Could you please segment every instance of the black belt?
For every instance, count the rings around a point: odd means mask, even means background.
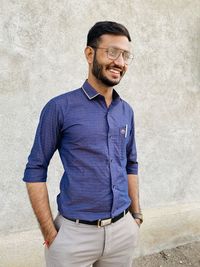
[[[97,225],[99,227],[105,226],[110,224],[113,223],[114,223],[123,217],[127,214],[129,209],[128,208],[121,213],[115,217],[113,218],[101,219],[93,221],[81,220],[68,218],[63,216],[65,218],[69,220],[77,223],[81,223],[91,225]]]

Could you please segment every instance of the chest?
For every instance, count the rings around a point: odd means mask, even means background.
[[[97,103],[93,102],[86,106],[78,105],[74,105],[65,116],[64,120],[63,131],[63,135],[68,142],[75,144],[99,144],[100,140],[106,142],[109,136],[116,140],[116,142],[120,138],[125,138],[129,136],[130,130],[131,119],[127,111],[120,105],[116,107],[111,107],[107,109],[103,108]]]

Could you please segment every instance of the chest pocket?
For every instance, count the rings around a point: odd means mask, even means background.
[[[129,133],[128,124],[125,124],[125,125],[119,128],[118,136],[119,148],[120,159],[122,159],[122,160],[126,158],[126,146],[128,141]]]

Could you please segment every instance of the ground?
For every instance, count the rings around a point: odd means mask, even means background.
[[[196,242],[182,246],[177,247],[173,249],[164,250],[159,253],[158,253],[135,259],[135,264],[132,266],[137,267],[200,267],[200,242]]]

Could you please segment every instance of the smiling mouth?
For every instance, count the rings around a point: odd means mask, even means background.
[[[122,70],[120,69],[114,68],[110,67],[112,68],[108,68],[108,71],[115,75],[115,76],[119,76],[120,75],[121,77],[122,73]]]
[[[120,71],[112,69],[109,70],[109,71],[115,74],[120,74]]]

